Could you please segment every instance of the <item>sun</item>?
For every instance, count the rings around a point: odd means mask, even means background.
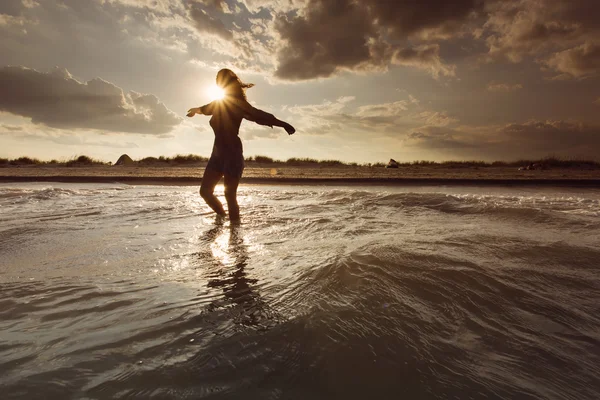
[[[212,85],[208,87],[207,86],[206,92],[210,99],[210,101],[219,100],[223,99],[225,95],[225,94],[224,90],[216,85]]]

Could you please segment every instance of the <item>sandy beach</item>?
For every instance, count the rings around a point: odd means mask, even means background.
[[[404,166],[397,169],[388,169],[379,167],[349,166],[323,167],[299,167],[276,164],[266,164],[258,166],[247,166],[241,183],[258,184],[393,184],[404,185],[408,184],[431,185],[455,184],[492,185],[508,184],[531,185],[541,184],[546,185],[590,186],[600,187],[600,170],[571,169],[525,170],[520,171],[513,167],[475,167],[453,168],[438,166]],[[166,167],[112,166],[74,167],[22,166],[0,168],[0,182],[60,182],[105,183],[116,182],[136,184],[196,185],[201,182],[205,166]]]

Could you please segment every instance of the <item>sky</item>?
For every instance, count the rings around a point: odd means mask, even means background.
[[[114,163],[122,153],[137,159],[150,156],[185,154],[210,155],[214,135],[205,116],[185,117],[187,109],[211,102],[208,90],[220,68],[230,68],[253,87],[246,92],[250,103],[292,124],[298,131],[290,137],[282,128],[267,128],[245,120],[240,130],[245,156],[263,155],[282,160],[294,157],[339,160],[358,163],[425,160],[514,160],[546,157],[600,159],[600,3],[596,0],[193,0],[1,0],[0,5],[0,158],[26,157],[65,160],[83,154]]]

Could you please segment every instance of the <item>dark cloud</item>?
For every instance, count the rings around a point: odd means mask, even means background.
[[[336,0],[332,1],[312,0],[306,6],[305,15],[293,17],[279,16],[275,23],[275,27],[285,44],[278,54],[279,65],[275,74],[278,78],[293,80],[301,80],[331,76],[340,68],[354,69],[362,63],[382,64],[382,60],[372,59],[370,47],[374,45],[367,40],[375,36],[375,27],[360,4],[350,0]]]
[[[600,2],[593,0],[524,0],[520,1],[489,2],[489,17],[482,30],[477,32],[476,36],[483,35],[489,48],[488,61],[503,58],[513,62],[521,62],[527,56],[533,56],[544,65],[563,74],[562,78],[567,77],[580,77],[596,74],[600,69],[600,58],[597,44],[600,40],[600,21],[597,17],[600,13]]]
[[[204,3],[196,2],[189,3],[189,14],[194,23],[194,27],[201,33],[206,33],[215,35],[229,41],[233,40],[233,35],[231,31],[227,29],[221,20],[210,14],[205,10]],[[206,1],[209,8],[213,11],[217,9],[222,10],[223,5],[221,1],[216,0]]]
[[[505,58],[514,62],[520,62],[525,55],[535,54],[553,47],[558,43],[564,43],[572,40],[581,34],[579,25],[574,21],[566,19],[561,9],[557,9],[546,0],[538,1],[511,1],[491,3],[489,7],[489,17],[483,28],[487,35],[486,42],[489,48],[489,56],[493,58]],[[556,4],[563,0],[550,0]]]
[[[349,0],[309,0],[299,14],[279,14],[275,22],[275,28],[284,44],[278,54],[279,65],[274,75],[282,79],[300,80],[331,76],[340,70],[352,70],[385,69],[390,62],[427,69],[434,75],[453,75],[453,69],[442,62],[437,45],[410,47],[395,44],[405,42],[414,36],[449,38],[459,33],[470,14],[482,9],[482,0],[462,0],[450,2],[431,0],[416,2],[395,2],[384,0],[357,1]]]
[[[141,94],[134,92],[124,93],[122,89],[108,82],[98,78],[82,83],[73,78],[66,69],[55,69],[47,74],[23,67],[5,67],[0,69],[0,110],[24,117],[28,117],[36,124],[43,124],[50,127],[72,129],[95,129],[104,131],[152,134],[163,134],[171,131],[181,120],[153,95]]]
[[[460,31],[461,26],[472,13],[483,10],[484,0],[455,0],[451,1],[437,0],[403,1],[371,0],[364,2],[377,26],[382,28],[397,39],[403,39],[413,34],[425,33],[429,34],[437,32],[442,38]]]

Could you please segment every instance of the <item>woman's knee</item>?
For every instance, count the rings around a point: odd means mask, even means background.
[[[237,200],[237,189],[235,189],[225,188],[224,193],[224,195],[228,203],[236,202]]]
[[[209,187],[205,186],[201,186],[199,191],[202,198],[204,199],[212,197],[214,192],[214,188]]]

